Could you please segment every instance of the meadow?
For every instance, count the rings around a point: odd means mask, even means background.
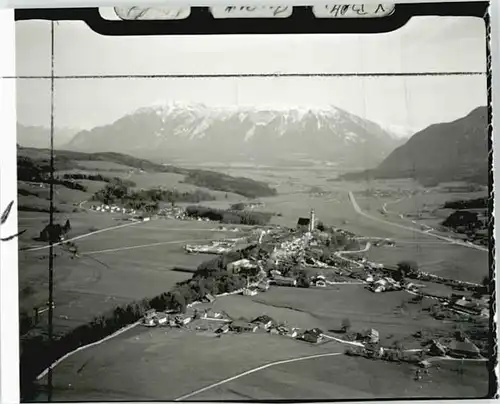
[[[418,381],[414,380],[415,368],[407,364],[388,363],[344,356],[345,346],[334,341],[315,345],[285,337],[258,332],[247,334],[225,334],[219,339],[211,334],[189,330],[163,328],[147,329],[139,326],[111,340],[73,355],[57,366],[54,371],[54,399],[58,401],[85,400],[173,400],[257,367],[279,361],[329,353],[339,353],[340,355],[275,365],[186,398],[192,400],[338,399],[444,397],[479,397],[487,394],[488,382],[486,364],[455,363],[433,366],[428,377]],[[446,332],[446,325],[429,317],[419,317],[418,308],[407,308],[407,313],[395,312],[396,305],[408,299],[408,295],[401,292],[374,294],[353,285],[346,285],[334,290],[283,288],[274,288],[255,297],[229,296],[217,299],[212,305],[205,304],[197,306],[198,311],[208,306],[224,311],[234,318],[251,318],[264,314],[289,325],[305,328],[319,327],[334,336],[328,327],[338,328],[343,318],[351,318],[353,331],[372,327],[379,330],[384,346],[399,341],[406,349],[419,347],[415,342],[406,341],[404,336],[419,330]]]
[[[194,270],[199,264],[213,257],[201,254],[195,255],[186,254],[183,249],[184,244],[230,237],[234,237],[240,233],[213,231],[214,224],[194,221],[188,222],[169,220],[160,220],[140,223],[96,234],[74,241],[78,247],[78,257],[59,247],[55,247],[54,274],[56,328],[61,331],[89,321],[97,315],[129,301],[158,295],[169,290],[177,283],[190,277],[189,273],[173,271],[176,267],[186,268]],[[48,248],[35,251],[21,251],[19,257],[21,298],[20,303],[21,309],[31,314],[32,308],[43,306],[48,298]],[[109,215],[92,212],[85,217],[98,223]],[[81,222],[87,229],[92,222]],[[43,319],[41,326],[46,326]]]
[[[342,356],[325,357],[274,366],[227,383],[195,396],[191,399],[209,402],[217,400],[233,401],[254,399],[265,400],[339,400],[387,399],[452,398],[460,399],[485,397],[488,392],[488,372],[484,363],[468,363],[461,365],[454,363],[446,369],[435,367],[430,370],[430,374],[419,381],[414,380],[415,371],[412,365],[373,361],[367,359]]]
[[[261,333],[234,335],[223,335],[222,339],[182,330],[168,330],[164,328],[148,329],[140,327],[126,333],[113,340],[75,354],[56,367],[54,371],[54,400],[60,401],[71,400],[99,401],[118,400],[126,401],[135,400],[173,400],[195,390],[256,367],[273,361],[331,352],[343,353],[343,347],[336,343],[315,346],[288,338]],[[37,400],[44,400],[42,395]]]

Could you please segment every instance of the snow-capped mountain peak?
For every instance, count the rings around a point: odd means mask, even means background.
[[[149,106],[142,108],[105,127],[100,127],[78,134],[68,146],[79,150],[96,151],[111,150],[140,153],[146,157],[161,155],[168,157],[198,156],[223,159],[234,158],[275,160],[298,154],[328,159],[353,160],[378,162],[398,145],[393,133],[372,122],[333,106],[305,106],[228,105],[210,106],[200,103],[168,102],[157,102]]]

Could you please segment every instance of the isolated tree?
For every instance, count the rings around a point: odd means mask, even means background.
[[[71,225],[69,219],[67,219],[64,225],[63,229],[65,233],[69,232],[71,229]]]
[[[402,270],[398,269],[399,270],[394,271],[392,275],[392,278],[397,282],[402,282],[404,279],[404,274]]]
[[[349,331],[351,327],[351,323],[349,318],[345,318],[342,320],[341,327],[341,331],[345,333]]]
[[[298,277],[297,280],[297,287],[305,288],[309,288],[310,287],[310,283],[308,278],[304,272],[301,272]]]
[[[317,226],[316,226],[318,230],[323,232],[323,230],[324,232],[326,228],[323,222],[319,221],[317,224]]]
[[[418,264],[414,261],[408,260],[404,260],[406,261],[400,261],[397,265],[398,270],[401,271],[404,276],[407,276],[416,273],[418,270]]]

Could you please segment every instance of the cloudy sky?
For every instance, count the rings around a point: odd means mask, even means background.
[[[82,22],[59,22],[55,29],[55,75],[192,74],[241,73],[325,73],[486,71],[485,28],[482,19],[463,17],[416,17],[404,27],[392,33],[369,35],[329,35],[129,37],[106,37],[96,34]],[[262,78],[114,79],[105,77],[92,79],[59,79],[55,85],[55,126],[88,128],[109,123],[134,110],[157,102],[201,102],[210,105],[249,105],[323,107],[333,105],[382,124],[418,130],[434,123],[453,120],[466,114],[479,105],[486,105],[486,76],[421,77],[315,78]],[[50,23],[45,21],[25,21],[17,23],[17,75],[50,75]],[[23,124],[48,126],[50,117],[50,81],[41,79],[20,79],[18,83],[18,119]]]

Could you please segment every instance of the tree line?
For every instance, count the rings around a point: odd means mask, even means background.
[[[233,177],[222,173],[202,170],[191,170],[186,176],[183,182],[210,189],[220,191],[242,195],[248,198],[264,197],[277,195],[277,191],[269,186],[268,184],[243,177]]]
[[[128,187],[135,187],[136,183],[133,181],[128,179],[124,179],[119,177],[108,177],[101,174],[95,174],[73,173],[67,173],[63,175],[63,179],[84,180],[103,182],[114,184],[122,184]]]
[[[190,202],[197,203],[206,200],[215,200],[215,197],[208,192],[197,190],[190,192],[182,192],[175,190],[156,188],[137,190],[132,190],[123,182],[109,183],[103,188],[95,193],[91,199],[107,204],[119,202],[128,208],[139,210],[142,209],[149,211],[154,211],[158,210],[160,202],[167,202],[173,205],[179,202]]]
[[[212,221],[217,221],[222,223],[231,224],[254,225],[267,225],[272,217],[272,213],[262,212],[245,211],[235,210],[224,210],[201,206],[188,206],[185,212],[187,216],[198,218],[206,218]]]

